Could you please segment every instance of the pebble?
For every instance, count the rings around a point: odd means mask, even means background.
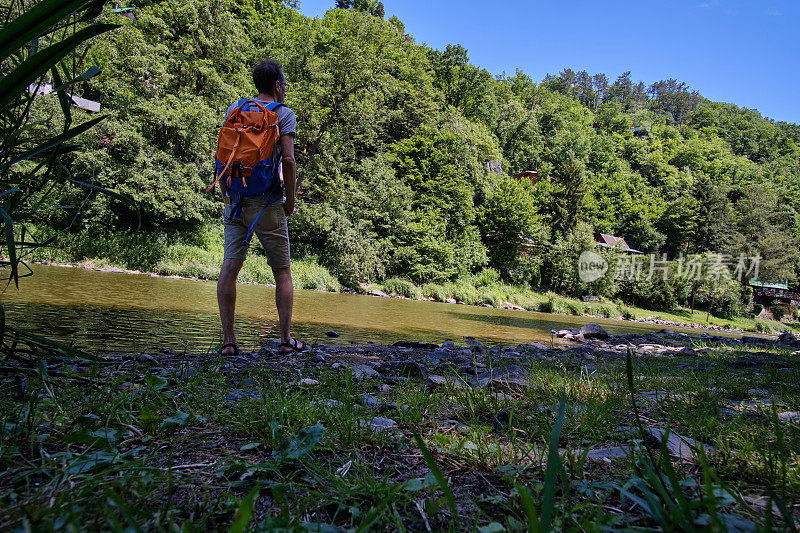
[[[303,378],[297,383],[302,387],[308,388],[317,386],[321,383],[320,382],[314,379],[310,378]]]

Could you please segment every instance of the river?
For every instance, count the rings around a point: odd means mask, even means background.
[[[32,265],[33,275],[20,280],[20,290],[10,286],[0,298],[10,324],[66,342],[95,353],[156,352],[163,349],[195,351],[206,351],[220,343],[220,331],[214,282],[56,266]],[[550,330],[597,321],[611,333],[642,332],[662,328],[634,322],[429,302],[304,290],[296,290],[293,317],[293,335],[310,343],[344,344],[352,342],[388,343],[404,339],[441,342],[447,339],[459,341],[466,335],[488,343],[515,344],[536,341],[551,342]],[[255,350],[264,339],[278,338],[277,315],[274,305],[274,288],[243,283],[237,290],[237,332],[241,349]],[[340,337],[333,339],[325,337],[328,330],[339,332]]]

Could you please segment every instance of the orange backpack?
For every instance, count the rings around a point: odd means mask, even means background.
[[[226,178],[225,185],[237,212],[240,212],[240,203],[242,197],[263,196],[280,188],[279,171],[279,163],[273,155],[281,134],[277,123],[278,115],[273,111],[284,103],[270,102],[264,105],[253,99],[241,99],[227,117],[219,134],[216,153],[216,178],[206,191],[211,191],[219,180]]]

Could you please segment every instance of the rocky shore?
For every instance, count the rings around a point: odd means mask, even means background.
[[[534,364],[563,369],[567,374],[599,380],[616,379],[623,383],[627,353],[639,362],[674,367],[678,372],[701,373],[725,368],[729,372],[745,375],[770,370],[782,378],[775,385],[798,389],[797,372],[790,363],[800,356],[800,340],[786,332],[776,340],[747,336],[737,339],[706,334],[694,336],[665,329],[655,333],[611,335],[598,324],[590,323],[580,327],[554,331],[554,337],[570,341],[571,345],[535,343],[501,347],[483,344],[468,337],[461,343],[450,341],[438,344],[408,340],[386,345],[369,343],[340,346],[316,344],[311,351],[288,356],[276,355],[278,340],[268,342],[258,351],[227,359],[225,363],[235,386],[224,399],[228,402],[258,401],[262,396],[247,370],[266,366],[282,376],[292,390],[312,389],[320,386],[320,374],[338,373],[353,382],[368,386],[373,391],[361,394],[358,400],[365,413],[362,423],[376,431],[403,432],[392,417],[408,407],[388,398],[395,387],[415,384],[428,393],[473,389],[509,404],[493,413],[491,423],[497,429],[507,429],[513,417],[530,416],[513,407],[515,397],[538,392],[546,395],[553,392],[552,387],[535,378],[529,370]],[[720,417],[768,418],[773,404],[778,408],[778,419],[784,423],[800,423],[800,412],[781,409],[783,403],[768,391],[754,387],[749,389],[745,398],[721,401],[719,409]],[[139,355],[136,362],[153,366],[152,371],[165,371],[176,381],[192,380],[200,362],[186,363],[185,354],[166,352],[158,355]],[[712,454],[713,448],[673,432],[667,443],[672,455],[685,460],[694,458],[699,447]],[[636,399],[644,409],[651,409],[664,400],[672,400],[683,395],[661,390],[637,392]],[[589,459],[605,460],[626,457],[629,444],[617,443],[613,446],[586,449]],[[652,445],[658,446],[665,429],[649,425],[644,428]],[[341,400],[332,396],[317,401],[322,407],[332,409],[341,406]],[[536,406],[539,412],[554,414],[557,404]],[[442,419],[437,424],[464,425],[457,419]],[[620,426],[620,432],[634,437],[634,427]],[[585,406],[569,405],[570,412],[580,411]]]

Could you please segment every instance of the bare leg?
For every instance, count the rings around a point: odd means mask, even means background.
[[[243,260],[237,259],[225,259],[223,263],[217,285],[217,295],[220,315],[223,333],[223,344],[235,343],[236,339],[234,329],[234,324],[236,297],[236,281],[243,264]],[[234,353],[233,348],[229,347],[222,351],[222,355],[230,355]]]
[[[272,269],[276,284],[276,305],[279,318],[281,338],[281,343],[286,343],[291,341],[291,335],[290,331],[293,303],[293,288],[291,272],[290,268],[274,268]]]

